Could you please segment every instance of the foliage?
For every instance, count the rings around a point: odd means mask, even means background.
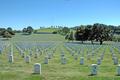
[[[15,33],[10,26],[9,28],[8,26],[7,30],[11,35],[15,35]]]
[[[4,31],[3,34],[3,38],[8,38],[6,39],[11,38],[12,38],[12,36],[8,31]]]
[[[11,27],[6,28],[8,29],[2,28],[0,28],[0,36],[4,37],[2,38],[8,38],[6,39],[11,38],[13,37],[11,36],[16,34],[15,33],[12,29]]]
[[[15,33],[21,33],[23,31],[19,30],[14,30]]]
[[[2,36],[4,31],[5,31],[5,28],[0,28],[0,36]]]
[[[33,30],[34,29],[30,26],[26,27],[28,28],[23,28],[22,32],[25,34],[26,33],[30,34],[28,35],[32,34]]]
[[[93,40],[101,42],[99,43],[102,44],[104,40],[105,41],[112,40],[112,36],[111,31],[107,26],[108,25],[102,24],[97,23],[93,25],[82,26],[78,28],[77,29],[75,35],[76,40],[84,42],[82,41],[90,40],[93,44]]]
[[[116,42],[120,42],[120,35],[116,35],[118,36],[113,36],[112,40]]]
[[[37,30],[34,30],[33,33],[37,33]]]
[[[12,29],[13,28],[9,27],[8,26],[7,31],[12,31]]]
[[[27,28],[23,28],[22,32],[25,33],[27,32]]]
[[[33,28],[30,26],[28,26],[27,29],[27,33],[31,34],[33,32]]]
[[[69,33],[70,31],[71,30],[67,27],[62,27],[64,28],[59,29],[57,32],[62,35],[65,35]]]
[[[57,31],[54,31],[51,33],[56,34],[57,34]]]
[[[72,30],[71,32],[66,35],[65,38],[67,40],[72,40],[73,42],[74,38],[74,34]]]

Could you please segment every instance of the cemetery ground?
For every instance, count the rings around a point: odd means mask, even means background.
[[[97,43],[93,45],[87,42],[83,44],[75,42],[69,42],[65,41],[63,36],[56,34],[38,34],[26,35],[16,34],[16,36],[11,39],[7,41],[0,41],[0,47],[2,52],[0,54],[0,80],[120,80],[120,77],[118,76],[117,75],[117,70],[120,59],[120,43],[110,42],[104,42],[104,44],[102,45],[98,45]],[[93,64],[97,64],[97,59],[100,58],[101,62],[101,64],[96,66],[98,67],[97,71],[97,75],[91,76],[90,77],[91,71],[91,65]],[[40,63],[41,65],[41,74],[34,74],[34,64],[36,63]],[[30,61],[28,64],[25,60],[25,56],[28,55],[29,55],[31,60]],[[10,62],[8,58],[11,53],[13,57],[13,60]],[[48,60],[48,64],[46,64],[44,63],[46,55],[49,59]],[[118,59],[118,63],[114,64],[115,57],[119,58]],[[82,56],[84,60],[82,65],[81,63],[80,65],[80,60]],[[65,61],[62,62],[62,58],[65,58]],[[23,54],[22,52],[23,50]]]

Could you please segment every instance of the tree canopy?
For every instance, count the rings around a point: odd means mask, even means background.
[[[25,34],[25,33],[32,34],[32,33],[34,29],[30,26],[26,27],[28,28],[23,28],[22,32]]]
[[[88,40],[90,40],[93,44],[93,40],[101,42],[99,43],[102,44],[104,40],[105,41],[113,39],[110,37],[112,37],[111,34],[111,30],[106,26],[108,25],[96,23],[92,25],[88,25],[83,27],[83,26],[76,29],[75,35],[75,39],[79,41],[83,41],[81,42]]]
[[[6,39],[11,38],[12,38],[13,35],[15,35],[15,33],[12,29],[11,27],[6,28],[8,29],[2,28],[0,28],[0,36],[4,38],[8,38]]]

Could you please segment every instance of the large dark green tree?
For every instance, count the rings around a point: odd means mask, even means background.
[[[11,29],[13,28],[9,27],[6,29],[11,35],[15,35],[15,32]]]
[[[12,34],[11,34],[6,30],[4,31],[2,36],[4,37],[2,38],[8,38],[6,39],[12,38]]]
[[[27,28],[23,28],[22,32],[25,33],[27,33]]]
[[[12,29],[13,28],[9,27],[8,26],[7,31],[12,31]]]
[[[12,38],[12,35],[15,35],[14,30],[13,32],[12,28],[8,27],[7,29],[3,28],[0,28],[0,36],[4,38],[8,38],[6,39]]]
[[[75,33],[75,37],[77,41],[82,41],[82,44],[84,40],[85,42],[85,35],[84,37],[85,32],[84,28],[81,27],[77,29]]]
[[[66,34],[70,33],[70,29],[67,27],[59,27],[59,30],[56,32],[62,35],[68,35]]]

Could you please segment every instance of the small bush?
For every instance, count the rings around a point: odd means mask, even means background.
[[[57,34],[57,31],[54,31],[51,33],[56,34]]]

